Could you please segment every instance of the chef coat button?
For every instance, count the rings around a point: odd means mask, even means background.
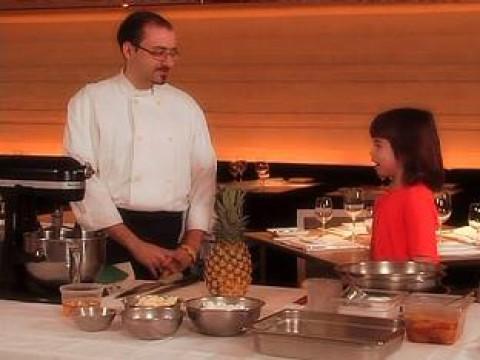
[[[143,136],[138,136],[137,135],[136,140],[140,142],[141,141],[143,140]]]
[[[173,138],[172,137],[168,137],[168,141],[171,142],[173,141]]]
[[[138,104],[139,102],[139,100],[135,98],[133,101],[134,104]]]
[[[162,105],[160,104],[162,103],[160,99],[157,99],[156,102],[158,105]]]
[[[133,177],[133,181],[135,182],[139,182],[141,178],[141,176],[139,175],[137,175]]]

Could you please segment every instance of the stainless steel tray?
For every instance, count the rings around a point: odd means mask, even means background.
[[[356,316],[331,313],[312,312],[300,310],[284,310],[256,322],[253,327],[254,337],[256,350],[264,354],[301,359],[344,360],[352,359],[357,360],[372,360],[383,359],[400,347],[405,331],[403,322],[399,320]]]

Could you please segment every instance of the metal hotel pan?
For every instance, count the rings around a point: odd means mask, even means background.
[[[441,283],[441,279],[444,275],[445,266],[427,262],[416,262],[412,261],[402,262],[380,261],[367,261],[363,262],[343,264],[336,267],[335,269],[341,276],[344,282],[364,288],[394,290],[417,291],[429,291],[438,287]]]
[[[334,313],[311,312],[300,310],[284,310],[259,321],[253,325],[255,347],[257,351],[269,355],[305,359],[340,360],[378,360],[383,359],[398,349],[402,342],[405,332],[404,323],[399,320],[338,314]]]

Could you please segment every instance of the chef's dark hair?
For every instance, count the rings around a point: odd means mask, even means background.
[[[383,138],[389,141],[392,147],[395,156],[403,165],[403,182],[408,185],[419,183],[423,183],[433,191],[437,191],[441,189],[444,181],[444,173],[440,142],[433,114],[426,110],[411,108],[399,108],[384,112],[376,116],[370,126],[370,136],[373,138]]]
[[[118,45],[122,48],[123,44],[127,41],[134,45],[140,45],[143,38],[143,30],[146,25],[151,24],[159,26],[169,30],[173,30],[172,24],[167,20],[161,16],[153,12],[147,11],[136,11],[127,16],[120,25],[117,34],[117,39]]]

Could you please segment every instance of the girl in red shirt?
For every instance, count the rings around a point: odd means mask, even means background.
[[[371,122],[370,133],[373,142],[371,157],[378,175],[383,180],[390,180],[390,189],[376,200],[373,220],[371,254],[372,260],[406,261],[410,260],[438,262],[436,231],[438,224],[433,192],[441,189],[444,177],[440,143],[433,115],[429,111],[407,108],[401,108],[388,111],[380,114]]]

